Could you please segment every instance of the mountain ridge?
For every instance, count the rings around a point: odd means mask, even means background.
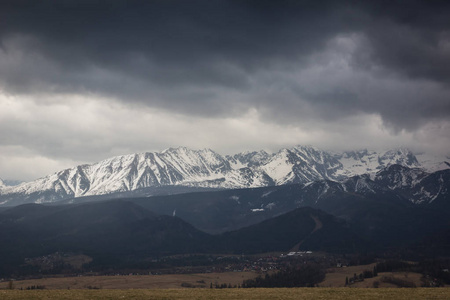
[[[405,167],[424,168],[410,150],[402,148],[380,152],[365,150],[334,153],[321,150],[315,147],[298,145],[289,149],[285,148],[271,154],[264,151],[244,152],[233,155],[223,156],[210,149],[193,150],[186,147],[170,148],[160,152],[147,152],[113,157],[93,164],[86,164],[63,170],[34,181],[14,186],[0,185],[0,205],[16,205],[26,203],[46,203],[84,196],[103,195],[120,192],[129,192],[144,188],[176,186],[221,189],[248,188],[310,182],[323,179],[341,181],[356,175],[368,173],[372,175],[383,168],[396,163]],[[450,166],[449,162],[442,162],[441,167],[446,165]]]

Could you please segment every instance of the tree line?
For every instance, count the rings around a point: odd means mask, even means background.
[[[271,274],[267,274],[263,277],[259,276],[257,278],[253,279],[244,280],[242,286],[244,288],[269,287],[313,287],[317,284],[324,280],[325,276],[325,270],[321,266],[317,265],[310,264],[306,264],[301,266],[295,267],[289,267],[276,273]]]

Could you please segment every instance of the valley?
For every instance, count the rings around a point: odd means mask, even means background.
[[[298,147],[271,155],[264,152],[247,153],[224,158],[209,150],[193,151],[186,148],[169,149],[161,154],[145,154],[145,164],[136,156],[130,161],[124,157],[111,159],[94,166],[84,166],[52,175],[46,179],[47,188],[39,189],[35,182],[11,188],[3,187],[0,196],[11,206],[3,205],[0,211],[0,275],[8,285],[12,277],[22,287],[36,281],[35,286],[61,287],[61,282],[72,288],[105,288],[125,286],[124,280],[134,287],[159,285],[166,288],[191,287],[207,288],[211,283],[230,286],[244,284],[266,286],[267,282],[258,279],[259,274],[275,282],[277,274],[292,275],[292,268],[317,273],[317,280],[312,283],[300,283],[296,286],[361,287],[387,287],[408,282],[404,277],[415,278],[410,285],[425,286],[434,284],[426,276],[438,279],[440,285],[450,284],[450,280],[441,270],[449,269],[450,221],[450,169],[442,168],[433,172],[425,171],[412,153],[406,150],[388,151],[381,154],[367,151],[333,155],[310,147]],[[164,156],[167,182],[153,187],[145,184],[104,193],[92,188],[94,181],[103,186],[131,184],[137,178],[143,178],[142,168],[149,171],[149,157],[160,165]],[[377,264],[397,260],[403,268],[385,271],[383,277],[373,276],[362,281],[363,272],[368,277],[371,271],[365,270],[356,277],[356,270],[366,263]],[[226,186],[231,170],[247,173],[246,181],[258,184]],[[268,180],[264,184],[254,179],[255,169]],[[56,186],[64,186],[83,193],[67,193]],[[404,267],[403,261],[415,261],[415,268]],[[423,267],[431,258],[435,265],[429,270]],[[9,194],[12,189],[21,190],[26,194]],[[362,162],[367,173],[358,174]],[[90,179],[83,182],[80,171]],[[287,167],[290,175],[279,173]],[[194,282],[195,275],[205,278]],[[168,171],[169,157],[173,168]],[[356,160],[358,167],[349,163]],[[48,178],[59,178],[52,183]],[[34,185],[31,193],[26,189]],[[54,197],[56,189],[60,196]]]

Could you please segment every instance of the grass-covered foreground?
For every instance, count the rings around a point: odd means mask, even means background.
[[[117,290],[22,290],[0,290],[0,299],[6,300],[11,299],[124,299],[221,299],[333,299],[337,300],[342,299],[403,299],[407,300],[416,299],[450,299],[450,288],[434,288],[390,289],[336,288],[274,288],[272,289],[171,289],[165,290],[161,289]]]

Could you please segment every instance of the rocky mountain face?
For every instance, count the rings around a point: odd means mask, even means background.
[[[361,174],[370,173],[372,174],[387,166],[396,164],[408,167],[421,167],[429,169],[427,165],[422,165],[410,150],[403,148],[398,148],[400,149],[391,150],[379,153],[379,152],[366,150],[345,152],[341,154],[336,154],[333,156],[342,163],[343,167],[337,171],[338,174],[347,177]]]
[[[203,231],[214,234],[235,230],[258,223],[302,207],[310,207],[321,210],[355,225],[362,237],[368,237],[380,244],[386,245],[411,242],[450,227],[450,170],[428,173],[412,168],[408,168],[393,164],[372,176],[365,174],[351,177],[339,182],[324,179],[306,183],[264,187],[258,188],[215,191],[128,199],[133,202],[159,214],[178,216]],[[414,183],[406,184],[413,177]]]
[[[90,165],[83,165],[61,171],[37,180],[15,186],[6,186],[0,182],[0,205],[16,205],[26,203],[44,203],[85,196],[113,194],[152,188],[177,186],[224,189],[248,188],[312,182],[319,180],[344,181],[352,176],[366,174],[380,184],[388,183],[394,190],[399,183],[402,188],[407,184],[415,185],[419,179],[425,178],[427,165],[421,164],[410,150],[400,149],[378,152],[365,150],[340,153],[333,153],[307,146],[297,146],[290,149],[282,149],[272,155],[264,151],[239,153],[231,156],[222,156],[209,149],[193,150],[184,147],[171,148],[159,153],[142,153],[115,157]],[[418,168],[409,173],[405,171],[395,178],[384,175],[376,175],[379,170],[392,165],[397,165],[409,168]],[[439,192],[432,187],[411,191],[414,202],[420,203]],[[362,179],[358,182],[360,189],[364,185]],[[444,161],[440,165],[442,169],[448,163]]]
[[[410,168],[396,164],[385,167],[372,176],[368,174],[356,175],[339,182],[326,180],[312,182],[304,185],[302,195],[314,194],[311,198],[317,201],[321,198],[340,192],[350,193],[365,196],[371,196],[379,198],[395,198],[409,203],[421,205],[431,204],[438,200],[450,206],[450,169],[430,173],[418,168]]]
[[[444,201],[450,198],[450,169],[427,173],[420,169],[413,169],[398,165],[392,165],[377,173],[374,179],[376,183],[389,189],[397,193],[403,197],[416,204],[430,204],[436,202]]]

